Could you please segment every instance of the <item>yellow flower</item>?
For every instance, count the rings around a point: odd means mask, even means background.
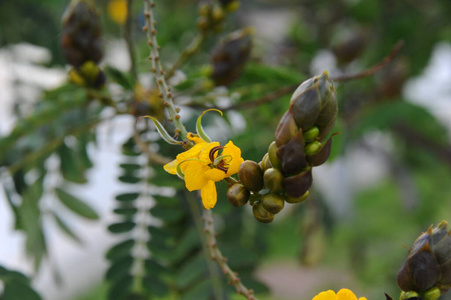
[[[368,300],[364,297],[357,298],[355,295],[351,290],[347,289],[341,289],[336,295],[334,291],[330,290],[323,292],[322,292],[315,296],[312,300]]]
[[[110,0],[108,4],[107,9],[109,17],[115,22],[119,24],[124,24],[126,20],[127,16],[127,4],[126,0]]]
[[[230,141],[224,146],[220,146],[219,142],[214,142],[208,143],[190,133],[187,137],[196,143],[193,147],[186,151],[177,155],[176,159],[164,166],[164,168],[168,173],[176,175],[179,172],[183,173],[186,187],[189,191],[200,190],[203,204],[206,209],[213,208],[217,201],[217,195],[215,183],[237,173],[240,165],[243,161],[241,154],[241,150]],[[218,153],[222,148],[222,152],[219,156]]]

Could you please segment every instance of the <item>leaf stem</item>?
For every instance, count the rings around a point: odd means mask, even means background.
[[[161,64],[159,50],[160,48],[156,37],[157,31],[155,27],[157,23],[155,19],[153,9],[156,3],[152,0],[144,0],[144,7],[145,25],[143,29],[146,34],[150,51],[149,60],[151,61],[152,65],[151,71],[156,75],[156,81],[164,106],[166,107],[172,121],[173,121],[177,132],[183,140],[187,139],[187,132],[180,120],[180,116],[172,98],[172,94],[171,89],[168,85],[164,76],[165,72]]]
[[[253,290],[246,288],[239,277],[237,273],[232,270],[227,263],[227,259],[223,256],[218,246],[216,238],[216,234],[214,226],[214,222],[211,210],[203,209],[204,230],[206,241],[206,245],[210,253],[211,259],[215,260],[229,281],[229,285],[233,285],[235,287],[237,294],[241,294],[249,300],[258,300],[254,295]]]

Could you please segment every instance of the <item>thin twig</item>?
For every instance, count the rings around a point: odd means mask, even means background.
[[[141,138],[138,131],[135,127],[134,134],[134,139],[141,151],[147,155],[149,162],[161,165],[163,165],[168,163],[172,160],[169,158],[159,154],[151,151],[148,146]]]
[[[287,94],[293,92],[297,88],[298,84],[295,85],[285,86],[256,100],[234,104],[226,107],[218,108],[223,111],[242,109],[245,109],[254,107],[271,102]],[[403,47],[404,43],[403,41],[399,41],[393,48],[390,53],[385,58],[375,65],[363,71],[355,74],[342,75],[331,79],[334,81],[340,82],[353,80],[373,75],[377,72],[387,64],[393,60]],[[199,104],[191,104],[190,107],[199,108],[212,108]]]
[[[126,42],[127,47],[130,61],[130,73],[135,83],[137,80],[137,73],[135,55],[135,50],[132,35],[133,20],[132,9],[132,4],[133,0],[127,0],[127,16],[126,20],[124,24],[124,38]]]
[[[348,81],[365,77],[370,76],[376,73],[377,72],[387,64],[393,60],[400,51],[404,45],[404,41],[399,41],[392,49],[390,53],[379,62],[373,66],[361,72],[354,74],[345,74],[331,79],[334,81],[339,82]]]
[[[220,110],[225,111],[231,110],[244,109],[258,106],[267,103],[271,102],[291,92],[292,92],[297,88],[298,84],[294,85],[292,85],[283,87],[258,99],[251,101],[238,103],[228,106],[229,107],[220,108]]]
[[[210,259],[210,255],[207,248],[203,246],[202,251],[205,257],[211,278],[213,291],[215,300],[223,300],[223,290],[217,268],[214,264],[214,262]],[[185,190],[185,194],[187,197],[189,208],[192,215],[199,238],[201,239],[203,244],[207,245],[206,237],[205,237],[201,220],[201,216],[199,210],[199,206],[195,203],[199,203],[199,201],[195,201],[198,199],[194,199],[193,194]]]
[[[190,44],[184,49],[176,61],[165,75],[166,80],[167,79],[173,76],[176,70],[178,70],[184,63],[189,57],[196,53],[201,45],[205,39],[205,35],[201,33],[198,33],[194,38]]]
[[[232,270],[227,263],[227,259],[223,256],[217,245],[215,228],[211,210],[204,209],[203,213],[204,225],[204,229],[206,240],[206,244],[208,248],[210,253],[211,259],[215,260],[229,281],[229,283],[235,287],[237,294],[240,294],[250,300],[256,300],[258,299],[254,296],[254,292],[244,286],[237,273]]]
[[[156,3],[152,0],[144,0],[144,5],[145,27],[142,29],[146,32],[149,48],[150,46],[150,54],[149,59],[152,63],[151,71],[155,74],[158,88],[160,92],[160,96],[163,100],[163,103],[167,109],[171,119],[174,123],[178,134],[180,135],[182,139],[187,139],[187,132],[180,120],[180,116],[173,102],[171,89],[169,87],[164,76],[165,72],[160,62],[159,47],[156,36],[157,32],[155,28],[156,24],[153,9]]]

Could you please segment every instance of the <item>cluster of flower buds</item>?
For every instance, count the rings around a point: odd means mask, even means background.
[[[197,25],[200,31],[204,34],[206,34],[211,31],[215,32],[219,32],[223,30],[223,22],[225,18],[227,12],[231,12],[236,10],[239,7],[240,3],[238,0],[204,0],[199,4]]]
[[[254,216],[259,222],[268,223],[273,221],[274,215],[282,210],[285,203],[301,203],[308,197],[312,181],[312,167],[323,164],[329,156],[331,148],[331,137],[324,142],[325,137],[329,134],[333,127],[337,116],[337,108],[336,93],[333,83],[326,72],[321,75],[310,79],[302,83],[294,93],[291,99],[289,108],[280,121],[275,134],[275,141],[271,143],[261,162],[245,161],[240,165],[239,174],[240,182],[233,185],[229,188],[227,195],[230,202],[236,206],[243,206],[249,199],[253,209]]]
[[[103,72],[97,65],[103,56],[100,19],[94,4],[91,0],[72,0],[64,13],[62,20],[63,28],[61,44],[64,55],[68,63],[74,67],[69,72],[69,76],[72,81],[79,85],[97,88],[102,87],[105,81],[105,76]]]
[[[252,45],[252,39],[254,31],[252,27],[249,27],[233,32],[226,36],[226,38],[222,40],[214,50],[212,60],[213,69],[211,75],[211,77],[217,86],[222,85],[227,86],[239,77],[244,67],[250,56]]]
[[[429,300],[437,300],[440,296],[451,288],[451,231],[448,230],[446,221],[442,221],[438,226],[434,228],[430,227],[427,231],[419,236],[413,244],[405,261],[398,273],[397,278],[398,285],[403,291],[400,296],[400,300],[414,299]]]

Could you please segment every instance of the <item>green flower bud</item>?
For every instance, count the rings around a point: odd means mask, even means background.
[[[263,187],[263,172],[256,162],[247,160],[240,165],[238,174],[241,182],[245,188],[253,192],[259,192]]]
[[[263,158],[261,162],[259,164],[260,168],[264,171],[270,168],[272,168],[272,165],[269,159],[269,155],[270,154],[266,153]]]
[[[283,198],[279,195],[273,193],[269,193],[262,196],[262,202],[261,202],[264,209],[273,214],[276,214],[282,210],[284,206],[284,202]]]
[[[439,299],[439,298],[441,294],[440,289],[438,287],[434,287],[424,293],[422,296],[423,299],[426,300],[435,300]]]
[[[101,33],[101,23],[97,11],[93,2],[89,0],[72,0],[66,10],[63,16],[62,21],[63,28],[61,42],[63,53],[68,63],[76,67],[79,67],[89,60],[97,64],[101,59],[103,55]]]
[[[234,32],[228,35],[215,49],[212,57],[213,67],[212,79],[214,80],[216,85],[228,85],[237,79],[240,75],[250,55],[252,44],[252,39],[253,31],[250,27]]]
[[[308,143],[313,141],[318,137],[319,133],[319,129],[317,126],[313,126],[313,127],[304,132],[303,135],[304,141]]]
[[[274,168],[268,168],[264,173],[263,177],[264,181],[264,185],[270,190],[275,193],[279,193],[283,191],[283,177],[282,173],[278,170]]]
[[[253,212],[254,217],[259,221],[263,223],[270,223],[273,221],[274,217],[275,216],[263,208],[261,202],[256,202],[253,206],[252,210]]]
[[[321,149],[321,142],[317,141],[314,141],[305,145],[304,151],[306,156],[311,156],[317,154]]]
[[[419,297],[419,294],[417,292],[411,291],[406,292],[402,291],[400,296],[400,300],[405,300],[417,297]]]
[[[300,203],[304,201],[308,198],[309,194],[309,191],[307,191],[300,197],[294,198],[287,195],[286,194],[284,198],[287,203],[295,204],[296,203]]]
[[[282,166],[277,154],[278,149],[276,144],[277,143],[273,141],[270,145],[268,149],[268,158],[272,167],[281,170],[282,168]]]
[[[293,198],[298,198],[304,195],[308,191],[311,186],[313,181],[311,168],[310,170],[300,173],[296,175],[284,178],[283,185],[286,195]]]
[[[230,202],[233,206],[238,207],[245,205],[248,201],[250,197],[250,192],[241,184],[236,184],[232,185],[228,190],[227,193],[227,197]]]

